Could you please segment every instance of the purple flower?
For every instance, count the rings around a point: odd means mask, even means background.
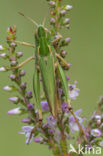
[[[60,143],[61,136],[61,132],[60,131],[57,127],[56,121],[52,115],[48,116],[46,120],[47,120],[47,124],[48,128],[53,129],[51,131],[53,132],[55,141],[59,143]],[[49,132],[50,132],[50,131],[49,130]]]
[[[13,74],[12,74],[9,76],[11,80],[15,80],[16,76]]]
[[[17,115],[22,114],[23,109],[20,107],[13,109],[9,111],[8,112],[9,115]]]
[[[70,99],[75,100],[76,100],[76,97],[79,96],[80,89],[76,88],[76,84],[71,85],[73,84],[69,84],[69,95]]]
[[[26,82],[22,82],[21,85],[21,86],[24,90],[26,87]]]
[[[15,61],[11,61],[11,65],[15,66],[16,64],[17,66],[17,62]]]
[[[24,143],[28,144],[32,142],[34,138],[34,134],[31,135],[32,131],[34,127],[32,126],[23,126],[22,128],[23,132],[19,132],[19,134],[24,134],[26,137],[26,142]]]
[[[19,102],[19,98],[17,97],[11,97],[8,99],[12,102],[17,104]]]
[[[29,118],[25,118],[21,121],[24,123],[28,123],[28,125],[31,121],[31,119]]]
[[[53,135],[54,131],[53,129],[49,129],[48,131],[51,135],[52,133]]]
[[[17,52],[16,54],[19,59],[22,55],[23,57],[23,52]]]
[[[49,111],[49,107],[47,101],[41,101],[42,112],[43,111]]]
[[[79,128],[73,116],[70,116],[69,119],[69,126],[72,133],[74,133],[74,131],[79,131]],[[81,108],[79,111],[78,109],[75,113],[76,116],[78,120],[82,127],[83,127],[82,125],[82,121],[83,123],[84,119],[80,117],[79,116],[82,111]]]
[[[63,105],[62,103],[62,108],[63,112],[68,113],[69,112],[68,107],[68,106],[65,102]]]
[[[12,42],[10,45],[13,47],[17,46],[16,45],[16,43]]]
[[[97,122],[98,120],[101,121],[102,117],[99,115],[95,115],[94,117]]]
[[[64,57],[66,56],[67,52],[63,50],[61,52],[61,56]]]
[[[25,70],[21,70],[20,73],[21,76],[23,76],[27,73],[26,72]]]
[[[40,82],[42,82],[42,78],[40,78]]]
[[[6,59],[8,55],[6,53],[2,53],[1,52],[0,57],[5,59],[5,57]]]
[[[71,64],[68,64],[69,69],[71,66]]]
[[[55,2],[53,1],[51,1],[49,2],[50,6],[54,7],[55,6]]]
[[[36,143],[39,143],[43,141],[43,138],[42,137],[38,137],[33,139]]]
[[[50,22],[51,24],[55,24],[55,19],[54,18],[50,18]]]
[[[32,96],[32,91],[27,91],[27,95],[30,99]]]
[[[70,18],[66,18],[64,21],[64,24],[69,24],[70,20]]]
[[[3,72],[7,71],[6,70],[6,68],[4,67],[0,67],[0,71]]]
[[[68,44],[71,40],[71,38],[69,37],[65,39],[65,43]]]
[[[66,77],[69,82],[70,78],[70,77],[68,76]]]
[[[64,16],[66,14],[66,10],[61,10],[60,14]]]
[[[72,9],[72,6],[70,5],[66,5],[65,9],[68,11]]]
[[[51,128],[55,128],[56,124],[56,121],[52,115],[48,116],[46,120],[47,120],[48,127]]]
[[[95,137],[99,137],[103,134],[102,133],[99,129],[95,128],[97,129],[91,129],[91,135]]]
[[[7,86],[3,87],[3,90],[8,91],[12,91],[13,89],[14,88],[10,86]]]
[[[34,109],[34,108],[33,104],[29,104],[27,106],[29,110],[30,108],[30,110]]]
[[[44,129],[47,129],[48,128],[48,124],[46,123],[44,123],[43,126]]]

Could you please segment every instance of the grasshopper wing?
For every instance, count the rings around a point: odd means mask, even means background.
[[[63,90],[65,95],[66,101],[67,102],[69,98],[68,87],[68,86],[65,74],[61,66],[59,65],[58,64],[57,68],[60,79],[62,84]]]

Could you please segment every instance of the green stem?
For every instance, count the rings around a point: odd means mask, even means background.
[[[55,147],[55,149],[53,149],[53,155],[56,156],[61,156],[61,154],[58,148],[59,147]]]
[[[61,146],[62,156],[67,156],[67,144],[65,140],[63,141],[61,141],[60,146]]]

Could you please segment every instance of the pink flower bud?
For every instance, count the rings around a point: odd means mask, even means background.
[[[55,7],[55,2],[54,1],[50,1],[49,3],[51,7]]]
[[[23,52],[17,52],[16,55],[18,58],[22,57],[23,56]]]
[[[70,5],[66,5],[65,9],[68,11],[72,9],[73,7]]]
[[[0,53],[0,57],[5,59],[5,57],[6,59],[8,55],[6,53],[2,53],[1,55]]]
[[[14,88],[10,86],[7,86],[3,87],[3,90],[8,91],[12,91],[13,89]]]
[[[51,18],[50,21],[51,24],[55,24],[55,19],[53,18]]]
[[[11,80],[15,80],[16,76],[13,74],[12,74],[9,76]]]
[[[60,14],[63,16],[66,14],[66,10],[61,10]]]
[[[10,97],[9,100],[14,103],[17,104],[19,102],[19,98],[17,97]]]
[[[14,109],[13,109],[9,111],[8,112],[9,115],[18,115],[22,113],[22,111],[21,107],[19,107]]]
[[[4,67],[0,67],[0,71],[3,72],[7,71],[6,70],[6,68]]]

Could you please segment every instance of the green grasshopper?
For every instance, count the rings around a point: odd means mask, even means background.
[[[65,74],[58,60],[59,59],[63,62],[65,66],[69,66],[68,65],[63,58],[54,51],[52,44],[50,32],[42,25],[39,25],[29,17],[25,16],[23,15],[25,14],[20,13],[20,14],[28,19],[33,22],[37,26],[37,30],[35,32],[35,56],[31,57],[16,67],[12,68],[13,69],[19,68],[25,64],[26,63],[33,59],[35,59],[35,63],[33,81],[33,88],[37,106],[39,111],[39,121],[42,121],[41,99],[40,94],[40,75],[42,78],[42,82],[45,95],[46,98],[50,109],[51,114],[55,117],[53,118],[57,118],[58,110],[61,109],[60,101],[58,95],[58,91],[56,87],[56,77],[59,77],[61,82],[65,97],[65,101],[68,105],[68,107],[71,113],[74,117],[76,122],[77,122],[78,126],[86,141],[87,141],[86,136],[85,138],[85,133],[80,124],[73,111],[70,103],[68,90],[68,86]],[[27,43],[23,42],[15,41],[20,44],[29,46],[34,47],[34,45],[31,45]]]

